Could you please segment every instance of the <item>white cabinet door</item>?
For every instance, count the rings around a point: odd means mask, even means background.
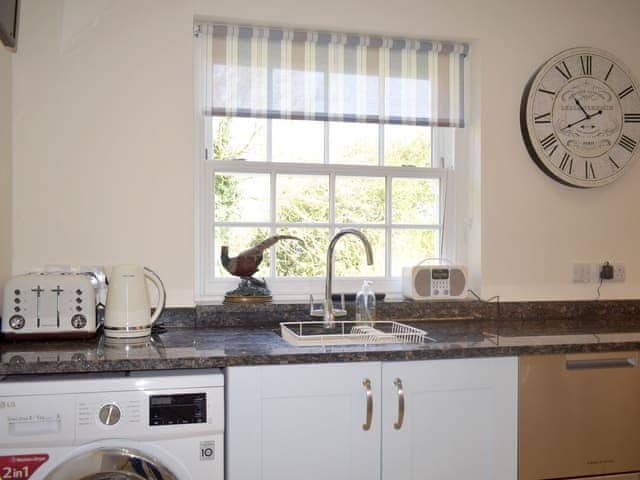
[[[382,419],[382,479],[387,480],[454,480],[466,479],[483,480],[517,480],[517,358],[483,358],[406,362],[389,362],[383,364],[382,400],[384,405]],[[400,403],[397,378],[401,382],[404,395],[405,411],[402,425],[397,425]]]
[[[381,412],[380,389],[381,363],[314,364],[277,366],[233,367],[227,369],[226,387],[227,395],[227,480],[375,480],[380,478],[380,420]],[[367,388],[371,389],[372,412],[370,429],[362,428],[367,419]],[[370,380],[370,388],[362,383]]]

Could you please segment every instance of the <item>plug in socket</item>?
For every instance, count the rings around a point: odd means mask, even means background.
[[[605,280],[612,280],[614,277],[614,271],[613,267],[609,262],[605,262],[600,268],[599,271],[599,275],[600,279]]]
[[[608,277],[602,277],[603,282],[624,282],[626,279],[626,273],[624,264],[620,263],[605,262],[594,265],[596,276],[596,280],[594,281],[600,282],[600,275],[604,268],[606,269],[607,263],[609,263],[611,270],[611,275]]]

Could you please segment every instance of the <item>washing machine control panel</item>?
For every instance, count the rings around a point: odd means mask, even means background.
[[[102,393],[86,394],[76,402],[76,431],[79,438],[85,440],[92,438],[109,438],[115,436],[133,436],[140,439],[158,439],[173,436],[178,428],[182,434],[198,433],[221,430],[224,425],[224,400],[222,387],[187,389]]]
[[[50,376],[27,381],[10,377],[0,382],[0,451],[13,449],[79,445],[104,439],[134,439],[141,442],[163,441],[176,438],[201,437],[221,434],[224,430],[224,377],[216,370],[203,373],[186,374],[181,371],[171,372],[131,372],[126,375],[116,374],[83,374],[63,376],[59,379],[50,379]]]

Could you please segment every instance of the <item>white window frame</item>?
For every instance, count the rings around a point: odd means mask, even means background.
[[[336,175],[387,177],[385,193],[385,224],[348,224],[355,228],[386,228],[385,277],[334,277],[333,293],[358,291],[363,279],[374,279],[373,289],[377,292],[385,292],[390,299],[401,298],[401,278],[389,276],[391,229],[407,229],[414,228],[439,230],[438,241],[442,243],[442,258],[455,262],[460,256],[459,240],[455,233],[465,227],[456,212],[456,205],[465,202],[465,197],[457,188],[455,161],[459,161],[466,141],[456,128],[432,127],[431,155],[432,163],[445,168],[401,167],[382,166],[384,151],[384,132],[381,124],[379,134],[379,166],[328,164],[328,123],[325,122],[325,154],[324,163],[312,164],[271,162],[271,145],[267,145],[267,162],[254,162],[235,160],[218,161],[207,158],[207,146],[212,146],[212,133],[202,108],[201,65],[198,48],[194,48],[194,125],[195,129],[194,170],[195,256],[195,286],[194,297],[197,304],[220,303],[224,298],[225,292],[234,289],[239,282],[239,278],[215,278],[213,274],[217,253],[213,250],[214,204],[213,197],[214,173],[221,172],[248,173],[266,173],[271,175],[271,187],[274,192],[276,174],[321,174],[330,176],[330,201],[333,197]],[[441,221],[436,225],[400,225],[391,223],[391,177],[437,179],[440,183],[439,214]],[[272,292],[275,302],[308,302],[310,293],[318,300],[323,296],[325,281],[323,277],[293,278],[267,277],[267,285]],[[335,212],[330,212],[330,223],[286,224],[297,227],[329,228],[330,235],[345,225],[333,222]],[[275,221],[273,213],[275,206],[272,201],[272,222],[242,223],[246,227],[259,226],[274,229],[282,225]],[[232,222],[217,222],[221,226],[241,226]],[[274,258],[274,247],[271,247],[271,258]]]

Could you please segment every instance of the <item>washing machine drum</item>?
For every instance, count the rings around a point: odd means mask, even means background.
[[[44,480],[178,480],[174,473],[164,466],[155,458],[144,454],[136,449],[126,448],[99,448],[72,458],[60,465],[47,475]]]

